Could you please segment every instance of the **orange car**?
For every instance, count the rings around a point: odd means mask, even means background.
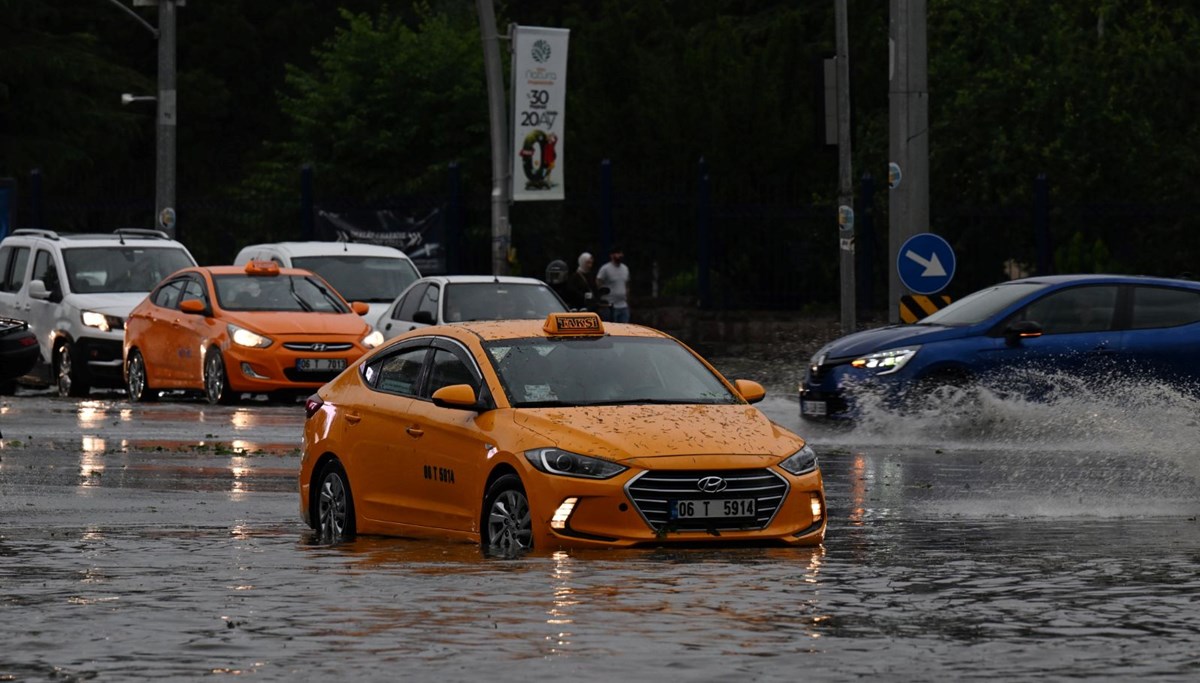
[[[489,555],[569,547],[620,547],[682,543],[756,541],[809,546],[823,541],[826,523],[823,481],[813,450],[799,437],[778,426],[751,404],[764,398],[762,385],[742,379],[731,384],[689,348],[663,333],[640,326],[602,323],[595,313],[555,313],[543,321],[482,321],[416,329],[377,349],[308,399],[298,497],[302,516],[327,542],[351,538],[357,533],[478,541]]]
[[[125,326],[124,357],[126,387],[131,401],[153,400],[161,389],[202,389],[210,403],[231,403],[243,393],[290,392],[315,389],[336,376],[369,349],[383,343],[383,337],[360,316],[369,310],[365,303],[348,304],[329,284],[309,271],[280,267],[270,261],[252,261],[244,267],[224,266],[184,268],[164,280],[132,312]]]

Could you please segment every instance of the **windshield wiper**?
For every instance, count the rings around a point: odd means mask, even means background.
[[[532,408],[555,407],[575,407],[583,404],[565,401],[554,399],[556,400],[532,401],[528,401],[515,403],[513,407],[520,408]]]
[[[582,403],[579,405],[598,406],[629,405],[683,405],[708,402],[710,401],[678,399],[627,398],[629,399],[617,399],[597,401]]]
[[[294,278],[288,277],[289,288],[292,296],[304,311],[309,312],[313,311],[312,306],[307,303],[296,291]]]

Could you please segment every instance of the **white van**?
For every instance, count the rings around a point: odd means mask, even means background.
[[[241,266],[252,260],[271,260],[283,267],[303,268],[317,274],[327,281],[348,301],[361,301],[370,305],[370,312],[363,317],[370,321],[377,320],[400,293],[420,277],[420,273],[409,257],[394,247],[351,242],[285,242],[251,245],[240,250],[233,265]]]
[[[110,234],[70,234],[41,229],[19,229],[0,241],[0,314],[28,321],[30,330],[36,334],[41,348],[40,358],[26,382],[56,386],[61,396],[87,396],[92,387],[123,387],[123,352],[124,324],[131,310],[164,278],[180,269],[197,264],[185,246],[157,230],[125,228]],[[6,383],[0,390],[11,392],[13,383]]]

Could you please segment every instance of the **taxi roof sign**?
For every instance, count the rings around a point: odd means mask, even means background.
[[[252,260],[246,263],[245,269],[246,275],[269,276],[276,276],[280,274],[279,265],[273,261],[267,260]]]
[[[580,312],[578,313],[552,313],[547,316],[543,329],[548,335],[561,336],[597,336],[605,334],[603,325],[599,315],[593,312]]]

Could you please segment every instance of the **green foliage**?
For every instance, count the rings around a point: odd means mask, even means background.
[[[1055,265],[1057,273],[1105,273],[1120,272],[1120,268],[1116,264],[1103,240],[1098,238],[1092,239],[1085,238],[1082,232],[1077,231],[1072,234],[1069,241],[1055,251]]]
[[[460,158],[466,166],[484,161],[489,151],[486,95],[477,25],[471,12],[437,13],[418,5],[415,27],[404,17],[383,12],[376,17],[343,11],[344,24],[316,53],[316,65],[309,70],[289,64],[280,103],[288,128],[268,145],[266,155],[250,179],[250,186],[273,192],[293,191],[296,168],[311,161],[319,173],[321,196],[368,200],[444,189],[446,164]]]

